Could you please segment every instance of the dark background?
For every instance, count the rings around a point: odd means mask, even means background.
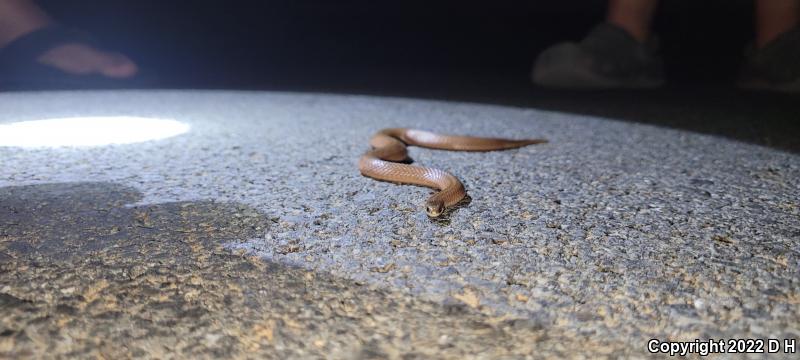
[[[311,0],[221,1],[197,0],[193,1],[47,0],[41,2],[58,20],[91,32],[108,46],[128,53],[150,67],[157,67],[164,82],[204,86],[268,86],[278,81],[296,84],[301,81],[309,83],[348,82],[348,77],[335,75],[339,71],[355,74],[391,71],[458,74],[471,72],[526,75],[536,54],[548,45],[558,41],[579,39],[605,15],[605,1],[408,1],[399,2],[355,0],[331,1]],[[656,27],[662,41],[672,82],[732,82],[746,41],[752,37],[751,1],[695,1],[669,0],[662,3]]]
[[[223,88],[329,92],[405,96],[505,104],[596,115],[681,128],[722,135],[792,151],[800,151],[800,102],[798,96],[738,91],[733,86],[746,44],[753,37],[752,2],[743,0],[663,0],[654,26],[661,39],[668,80],[666,89],[645,92],[625,91],[582,92],[542,90],[531,85],[528,73],[537,53],[555,41],[578,40],[605,15],[605,1],[407,1],[399,2],[354,0],[198,1],[46,0],[39,2],[64,24],[90,31],[105,47],[127,53],[144,68],[158,73],[159,86],[173,88]]]

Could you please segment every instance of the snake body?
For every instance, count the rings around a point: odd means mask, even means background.
[[[400,163],[408,160],[407,145],[417,146],[434,149],[462,151],[489,151],[510,149],[547,142],[543,139],[533,139],[519,140],[462,136],[444,135],[418,130],[402,128],[390,128],[381,130],[372,137],[370,141],[371,149],[362,156],[359,161],[359,169],[362,175],[379,180],[407,184],[419,185],[439,190],[428,198],[425,204],[427,214],[432,217],[439,217],[447,207],[451,207],[461,201],[466,195],[466,191],[462,183],[454,176],[442,170]]]

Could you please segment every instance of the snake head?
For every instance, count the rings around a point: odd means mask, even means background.
[[[444,204],[440,202],[431,202],[426,204],[426,213],[431,217],[439,217],[444,211]]]

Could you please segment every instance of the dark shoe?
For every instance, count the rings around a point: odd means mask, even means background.
[[[662,63],[658,51],[658,45],[655,37],[643,45],[623,29],[608,23],[604,23],[597,26],[579,43],[570,42],[560,43],[550,47],[539,55],[533,67],[532,79],[535,84],[548,87],[579,89],[627,88],[653,88],[663,85]]]
[[[140,70],[136,75],[126,78],[112,78],[97,74],[70,74],[54,67],[40,63],[36,60],[47,51],[57,46],[68,43],[84,44],[97,48],[93,39],[84,33],[57,26],[50,26],[32,32],[17,39],[0,50],[0,89],[7,90],[76,89],[101,89],[130,88],[150,86],[154,83],[154,77],[146,75]]]
[[[745,61],[741,71],[737,86],[746,89],[791,92],[800,92],[800,27],[795,28],[781,35],[761,49],[757,49],[752,45],[748,46]]]

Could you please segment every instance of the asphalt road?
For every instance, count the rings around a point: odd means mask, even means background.
[[[714,136],[604,118],[517,107],[396,98],[258,92],[132,91],[0,94],[0,124],[39,119],[87,116],[132,116],[173,119],[190,125],[189,132],[163,140],[100,147],[36,148],[0,147],[0,354],[11,357],[49,355],[126,357],[137,356],[164,357],[171,353],[195,357],[232,356],[404,358],[455,357],[498,358],[646,355],[648,339],[743,338],[800,339],[800,156],[791,153]],[[442,221],[430,221],[421,209],[428,189],[373,181],[359,175],[355,164],[373,132],[388,126],[411,127],[446,133],[512,137],[546,137],[551,143],[503,152],[461,153],[412,148],[411,155],[417,163],[449,170],[464,182],[472,200]]]

